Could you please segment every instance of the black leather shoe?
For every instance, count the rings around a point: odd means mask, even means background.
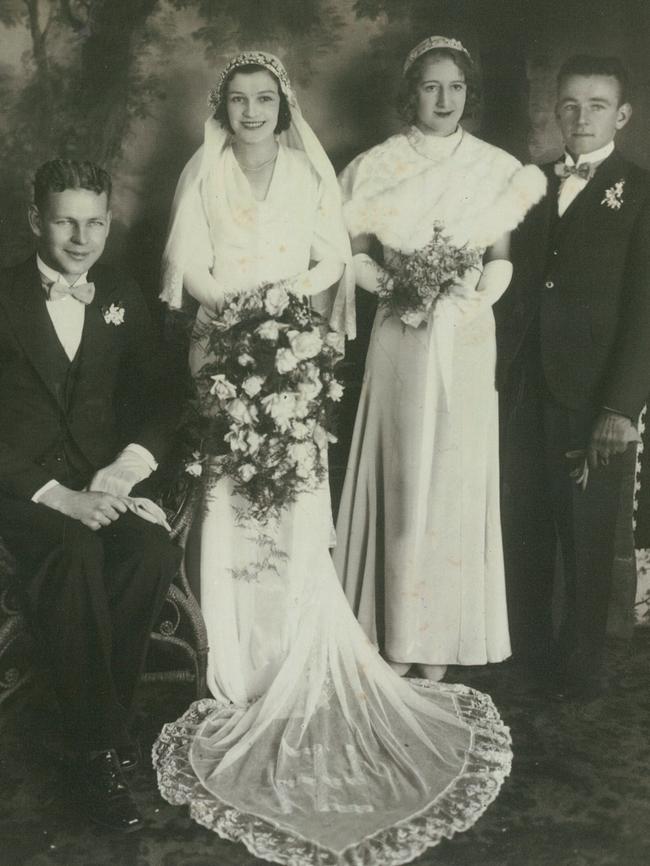
[[[78,791],[83,811],[90,820],[105,828],[127,833],[139,830],[144,826],[143,818],[133,799],[130,791],[123,777],[123,772],[114,749],[92,753],[81,762],[78,773]]]
[[[115,750],[121,770],[125,773],[129,773],[136,769],[139,765],[141,760],[141,750],[138,743],[134,743],[130,745],[117,747]]]

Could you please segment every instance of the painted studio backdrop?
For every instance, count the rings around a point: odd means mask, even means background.
[[[402,61],[409,48],[426,35],[440,33],[460,38],[473,54],[482,74],[484,99],[471,131],[526,160],[540,162],[558,155],[560,146],[552,115],[555,71],[568,55],[582,51],[620,55],[633,73],[634,117],[619,141],[627,156],[650,168],[650,4],[645,0],[443,0],[0,0],[0,265],[15,263],[32,250],[24,211],[35,166],[56,155],[94,159],[111,169],[115,181],[114,219],[107,257],[119,262],[137,278],[159,319],[156,297],[161,252],[174,187],[183,165],[201,142],[209,92],[227,56],[253,46],[278,53],[288,69],[305,114],[339,170],[359,152],[398,130],[399,122],[393,106]],[[342,455],[352,418],[372,307],[367,300],[359,301],[360,337],[348,354],[349,387],[341,423]],[[344,457],[340,455],[331,472],[335,488],[340,478]]]

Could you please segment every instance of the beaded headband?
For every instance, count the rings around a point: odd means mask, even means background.
[[[282,91],[291,104],[294,100],[294,96],[286,70],[280,60],[275,55],[259,51],[250,51],[240,53],[231,59],[224,68],[215,87],[210,92],[208,102],[213,111],[216,111],[224,96],[223,89],[226,81],[231,73],[239,67],[251,64],[255,64],[263,67],[272,73],[277,79]]]
[[[418,58],[429,51],[438,48],[447,48],[462,52],[471,60],[471,56],[467,50],[459,40],[454,39],[441,36],[431,36],[422,41],[412,49],[407,57],[403,67],[403,75],[405,75]]]

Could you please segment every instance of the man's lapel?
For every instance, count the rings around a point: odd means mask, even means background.
[[[7,294],[6,313],[16,336],[23,347],[27,356],[48,390],[59,404],[63,405],[63,396],[60,392],[58,372],[61,364],[61,355],[64,351],[57,337],[46,307],[44,292],[34,256],[18,270],[14,283]]]
[[[91,303],[86,306],[80,351],[81,351],[79,375],[90,382],[104,379],[108,367],[107,360],[110,354],[115,351],[116,328],[105,321],[104,314],[111,304],[119,302],[118,289],[105,269],[100,266],[93,266],[88,275],[88,281],[95,284],[95,294]]]
[[[557,203],[559,184],[559,179],[553,169],[553,165],[542,167],[547,178],[547,193],[537,207],[537,212],[534,224],[531,225],[533,242],[529,252],[536,259],[535,264],[538,271],[544,269],[551,236],[554,230],[557,220]]]

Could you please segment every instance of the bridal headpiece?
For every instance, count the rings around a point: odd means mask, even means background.
[[[439,48],[447,48],[462,52],[471,60],[471,55],[459,40],[442,36],[432,36],[426,38],[413,48],[407,57],[403,67],[403,75],[405,75],[418,58],[429,51]]]
[[[232,58],[223,69],[216,85],[210,92],[208,102],[211,107],[215,112],[224,97],[223,88],[231,73],[239,67],[254,64],[264,67],[276,77],[283,93],[292,106],[295,102],[295,98],[288,75],[281,61],[276,56],[269,53],[258,51],[247,51],[239,54]]]

